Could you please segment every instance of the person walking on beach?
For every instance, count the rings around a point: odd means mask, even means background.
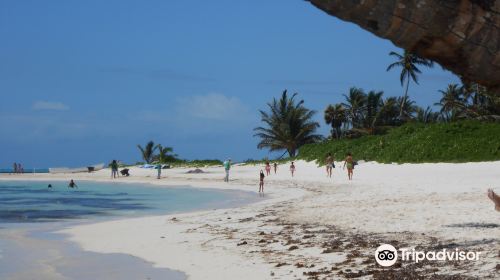
[[[331,154],[332,153],[328,153],[325,161],[326,167],[327,176],[331,178],[332,177],[332,173],[333,169],[335,167],[334,160],[334,159]]]
[[[495,210],[500,212],[500,196],[495,193],[492,189],[488,189],[488,198],[489,198],[494,202],[495,206]]]
[[[265,176],[263,171],[261,169],[260,172],[260,178],[259,189],[259,193],[262,193],[260,192],[264,193],[264,180]]]
[[[18,173],[22,173],[20,174],[24,173],[24,170],[21,164],[22,163],[18,163],[18,166],[17,170],[18,168]]]
[[[277,171],[278,165],[275,161],[273,165],[274,167],[274,172],[276,175]]]
[[[351,180],[352,180],[354,164],[354,161],[351,153],[349,152],[346,157],[344,161],[344,167],[343,165],[344,170],[347,166],[348,175],[348,179]]]
[[[296,168],[293,161],[292,160],[290,167],[291,176],[294,177],[294,175]]]
[[[71,179],[69,185],[68,183],[68,188],[78,188],[76,184],[73,179]]]
[[[18,173],[17,163],[14,162],[13,167],[13,173],[16,174]]]
[[[268,161],[266,161],[265,169],[266,171],[266,176],[269,176],[271,171],[271,169],[270,162]]]
[[[113,160],[111,164],[110,163],[111,171],[111,178],[114,178],[112,179],[119,177],[118,170],[118,164],[116,160]]]
[[[231,166],[231,160],[230,158],[225,161],[224,161],[223,165],[225,170],[225,176],[224,180],[225,182],[229,182],[229,173]]]
[[[156,166],[157,172],[157,179],[161,179],[162,166],[159,162]]]

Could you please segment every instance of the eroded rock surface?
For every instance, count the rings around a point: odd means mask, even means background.
[[[388,39],[398,46],[413,52],[421,56],[435,61],[460,76],[467,81],[475,81],[487,87],[492,91],[500,95],[500,0],[308,0],[315,6],[331,15],[346,21],[352,22],[380,37]]]

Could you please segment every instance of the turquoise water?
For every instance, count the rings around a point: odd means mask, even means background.
[[[25,168],[24,171],[24,173],[49,173],[49,169],[47,168]],[[13,169],[11,168],[0,168],[0,173],[13,173]]]
[[[29,181],[24,182],[16,181],[0,181],[0,223],[17,223],[46,222],[82,218],[88,218],[96,216],[133,216],[153,214],[162,214],[178,212],[183,212],[200,209],[220,208],[250,202],[255,197],[243,192],[220,191],[211,189],[198,189],[187,187],[171,187],[167,188],[138,184],[103,183],[84,181],[76,182],[78,189],[67,188],[67,182]],[[47,188],[49,184],[53,185],[51,189]]]
[[[106,183],[83,181],[76,181],[77,189],[67,188],[67,182],[53,181],[0,181],[0,279],[21,280],[29,279],[46,280],[63,279],[94,280],[132,280],[141,279],[186,280],[186,275],[181,272],[155,267],[143,260],[124,254],[102,254],[83,251],[74,243],[65,242],[65,236],[54,233],[66,227],[83,222],[87,223],[104,219],[185,212],[194,210],[230,207],[250,203],[257,199],[254,193],[237,191],[222,191],[211,189],[199,189],[187,187],[170,187],[166,188],[144,184]],[[52,184],[52,189],[48,189],[48,184]],[[165,252],[170,255],[176,252]]]

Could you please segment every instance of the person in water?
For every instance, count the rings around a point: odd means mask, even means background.
[[[271,171],[271,169],[270,162],[268,161],[266,161],[265,168],[266,172],[266,176],[269,176]]]
[[[69,184],[68,183],[68,188],[78,188],[76,184],[72,178]]]
[[[111,178],[113,178],[113,179],[118,177],[119,176],[118,171],[118,164],[116,160],[115,161],[114,159],[110,165],[111,169]]]
[[[275,161],[273,165],[274,167],[274,172],[276,175],[277,171],[278,165]]]
[[[346,157],[344,161],[344,167],[343,165],[344,170],[347,166],[348,175],[348,179],[351,180],[352,180],[354,164],[354,161],[351,153],[349,152]]]
[[[335,166],[334,163],[334,159],[331,154],[332,153],[328,153],[326,158],[325,160],[327,176],[331,178],[332,176],[332,171]]]
[[[296,168],[293,161],[292,161],[290,167],[290,171],[293,178]]]
[[[48,186],[48,189],[52,189],[52,185],[50,183]]]
[[[265,176],[263,171],[261,169],[260,174],[260,178],[259,189],[259,193],[264,192],[264,180]]]
[[[495,193],[492,189],[488,189],[488,197],[493,201],[495,205],[495,209],[496,211],[500,211],[500,196]]]

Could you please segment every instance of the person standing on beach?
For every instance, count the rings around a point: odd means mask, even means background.
[[[269,176],[271,171],[271,169],[270,162],[268,161],[266,161],[265,169],[266,171],[266,176]]]
[[[334,159],[331,154],[332,153],[328,153],[325,161],[326,167],[327,176],[331,178],[332,176],[332,172],[334,167],[335,167],[334,163]]]
[[[259,193],[262,193],[260,192],[264,193],[264,180],[265,176],[263,171],[261,169],[260,172],[260,178],[259,189]]]
[[[224,161],[223,165],[225,170],[225,176],[224,180],[225,182],[229,182],[229,173],[231,166],[231,160],[230,158],[225,161]]]
[[[159,162],[156,166],[157,172],[157,179],[161,179],[161,176],[162,166]]]
[[[111,164],[110,163],[111,171],[111,178],[114,178],[112,179],[119,177],[118,170],[118,164],[116,160],[113,160]]]
[[[14,174],[18,173],[17,163],[14,162],[13,167],[13,172]]]
[[[294,177],[294,173],[296,169],[293,161],[292,161],[290,166],[290,170],[292,177]]]
[[[273,165],[274,167],[274,172],[276,175],[277,171],[278,165],[275,161]]]
[[[24,170],[21,164],[22,163],[18,163],[18,167],[17,170],[18,168],[18,173],[24,173]]]
[[[346,157],[344,161],[344,167],[343,165],[344,170],[347,166],[348,175],[348,179],[351,180],[352,180],[354,164],[354,161],[351,153],[349,152]]]

